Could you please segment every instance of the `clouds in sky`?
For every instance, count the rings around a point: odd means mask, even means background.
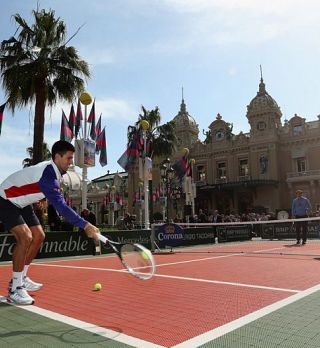
[[[69,38],[83,25],[79,32],[69,43],[77,48],[81,57],[89,63],[92,71],[92,79],[88,81],[87,88],[96,99],[96,110],[97,118],[102,112],[102,124],[106,126],[109,165],[102,170],[98,167],[89,171],[89,178],[101,175],[108,169],[113,171],[121,168],[115,163],[124,150],[127,126],[137,120],[142,104],[148,109],[159,106],[164,122],[171,120],[179,110],[181,99],[181,87],[184,86],[185,99],[189,113],[196,119],[200,130],[206,129],[219,111],[227,122],[233,123],[235,131],[249,131],[245,116],[246,107],[257,92],[260,76],[259,65],[262,64],[267,90],[277,101],[285,117],[290,118],[295,112],[310,120],[320,113],[317,101],[320,93],[318,64],[320,57],[320,2],[313,0],[302,1],[294,0],[155,0],[88,1],[80,0],[59,1],[55,0],[41,0],[40,7],[54,9],[59,17],[66,22]],[[13,119],[6,109],[0,141],[0,182],[8,172],[21,168],[21,162],[26,156],[26,148],[32,145],[33,124],[30,124],[30,107],[17,112]],[[11,16],[18,12],[30,22],[31,10],[36,8],[37,0],[24,1],[13,0],[3,2],[0,26],[0,40],[6,39],[16,32]],[[61,108],[69,115],[70,105],[58,103],[51,111],[47,110],[45,133],[45,139],[50,146],[60,136]],[[0,87],[0,105],[4,99],[4,93]]]

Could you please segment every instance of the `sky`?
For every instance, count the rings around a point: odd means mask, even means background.
[[[317,120],[320,113],[320,2],[313,0],[272,0],[266,1],[252,0],[66,0],[11,0],[1,2],[0,41],[7,39],[15,33],[16,27],[12,15],[19,13],[29,24],[33,23],[31,13],[37,7],[54,10],[57,16],[66,23],[69,38],[82,26],[81,31],[68,43],[77,49],[81,58],[89,63],[92,76],[87,82],[86,88],[96,100],[96,116],[102,115],[102,125],[106,126],[108,161],[107,166],[101,168],[97,157],[95,168],[88,168],[88,177],[92,180],[109,172],[123,171],[116,162],[126,148],[127,127],[137,121],[142,105],[149,110],[159,107],[161,115],[161,123],[168,122],[176,116],[180,108],[183,87],[185,101],[189,114],[194,117],[199,127],[199,138],[203,141],[205,137],[203,133],[220,112],[225,121],[232,123],[234,133],[250,131],[246,115],[247,106],[257,93],[260,80],[260,64],[268,93],[276,100],[282,111],[282,123],[297,114],[308,121]],[[13,172],[22,168],[22,160],[27,157],[26,149],[32,145],[34,105],[16,110],[14,116],[9,110],[5,109],[0,142],[0,182]],[[44,138],[50,147],[59,138],[62,108],[68,116],[71,105],[59,102],[52,110],[47,109]],[[0,86],[0,106],[5,100],[5,92]]]

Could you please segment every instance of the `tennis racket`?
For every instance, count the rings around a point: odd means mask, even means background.
[[[120,243],[110,240],[106,237],[100,234],[97,236],[104,246],[108,244],[112,248],[119,258],[121,262],[130,274],[142,280],[146,280],[150,279],[154,275],[156,268],[155,262],[152,254],[150,250],[141,245],[137,243],[132,244],[130,243]]]

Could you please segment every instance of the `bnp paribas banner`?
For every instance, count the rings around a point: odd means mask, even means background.
[[[93,255],[95,252],[95,246],[92,239],[88,239],[83,232],[47,232],[46,237],[36,258],[45,258],[62,257],[82,255]],[[139,243],[144,245],[150,249],[150,230],[131,230],[129,231],[120,231],[108,232],[106,235],[111,239],[121,243]],[[4,233],[0,235],[0,261],[8,261],[12,260],[13,251],[15,244],[15,240],[13,236],[9,234]],[[103,254],[112,252],[112,249],[106,248],[102,248],[101,251]]]

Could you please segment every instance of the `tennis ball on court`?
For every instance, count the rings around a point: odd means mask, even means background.
[[[150,259],[149,258],[148,252],[144,251],[142,251],[141,254],[142,258],[146,260]]]
[[[100,283],[96,283],[94,286],[94,290],[96,291],[100,291],[102,289],[102,285]]]

